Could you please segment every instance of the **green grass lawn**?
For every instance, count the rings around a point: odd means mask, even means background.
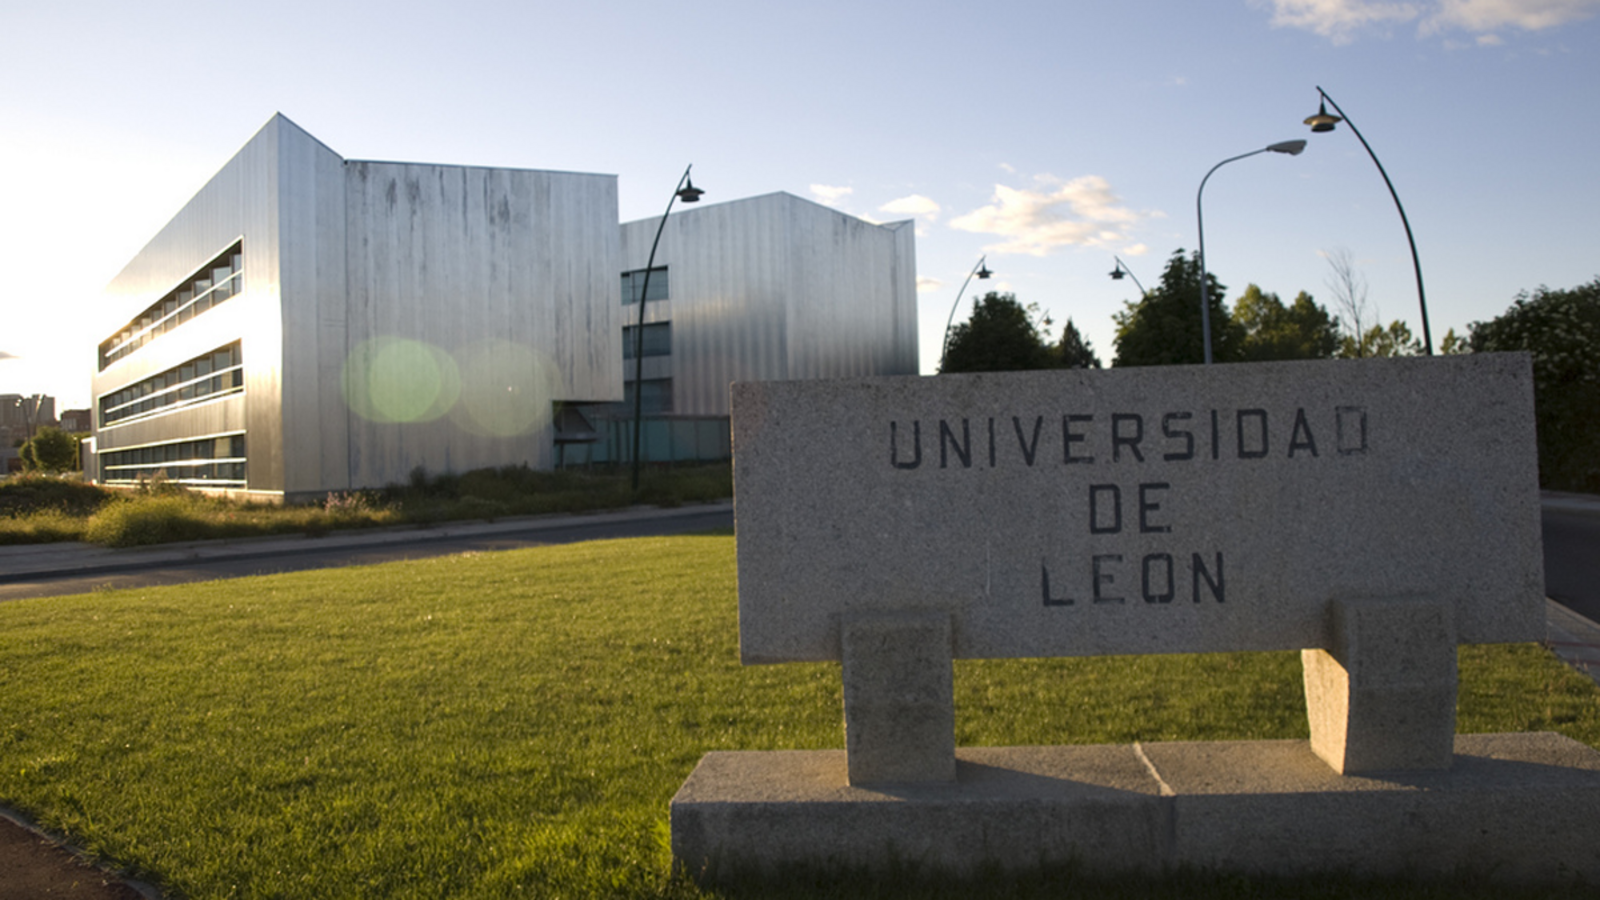
[[[671,874],[667,838],[668,799],[707,750],[843,747],[837,665],[738,666],[733,538],[722,535],[616,541],[0,604],[0,801],[175,895],[188,898],[699,897],[700,890]],[[1297,653],[964,662],[957,664],[958,742],[964,745],[1305,737],[1306,728]],[[1554,730],[1600,746],[1600,691],[1535,645],[1463,648],[1460,717],[1462,731]],[[1351,896],[1336,882],[1273,885],[1195,875],[1151,884],[1099,886],[1094,896]],[[795,895],[966,896],[972,885],[904,886],[850,878],[794,887]],[[1001,882],[988,896],[1057,896],[1069,874],[1032,882]],[[1456,890],[1401,888],[1397,896],[1456,896]]]

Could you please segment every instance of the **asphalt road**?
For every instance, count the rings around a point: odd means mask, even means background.
[[[483,552],[606,539],[692,533],[733,527],[732,509],[726,506],[668,518],[589,522],[579,521],[557,528],[534,525],[525,531],[500,531],[492,534],[418,538],[375,546],[319,546],[316,538],[293,542],[292,549],[241,558],[196,559],[149,564],[134,564],[122,569],[82,575],[71,574],[40,576],[0,584],[0,601],[114,589],[155,586],[440,556],[471,551]]]
[[[1547,506],[1542,513],[1546,595],[1593,622],[1600,622],[1600,506],[1584,509]]]

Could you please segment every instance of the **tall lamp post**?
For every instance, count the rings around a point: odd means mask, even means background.
[[[674,201],[681,199],[685,203],[697,202],[704,192],[693,185],[690,176],[691,165],[687,167],[668,203],[657,229],[647,261],[639,296],[639,313],[634,337],[635,363],[635,373],[634,422],[632,448],[632,491],[636,496],[639,490],[641,466],[643,340],[648,289],[654,258]]]
[[[1391,180],[1370,146],[1355,125],[1333,99],[1317,85],[1317,90],[1321,99],[1318,113],[1305,119],[1303,124],[1310,125],[1313,133],[1332,132],[1340,121],[1344,121],[1362,144],[1382,176],[1400,215],[1412,256],[1420,310],[1426,355],[1432,355],[1431,334],[1426,306],[1422,272],[1411,228],[1403,207]],[[1328,114],[1326,106],[1331,103],[1338,114]]]
[[[1131,270],[1118,257],[1114,256],[1115,264],[1115,268],[1109,275],[1112,280],[1121,280],[1124,276],[1132,278],[1135,284],[1141,292],[1141,296],[1148,296],[1148,292],[1143,287]]]
[[[1204,363],[1209,366],[1213,361],[1209,305],[1208,279],[1205,258],[1202,203],[1205,184],[1211,175],[1223,165],[1268,151],[1293,155],[1297,155],[1305,149],[1307,142],[1303,140],[1292,140],[1273,144],[1260,149],[1226,159],[1213,166],[1200,183],[1196,202],[1199,249],[1202,325],[1204,349]]]
[[[941,355],[940,370],[943,371],[947,354],[954,313],[959,306],[960,300],[974,275],[983,281],[991,277],[992,271],[987,269],[985,265],[986,256],[981,256],[977,264],[967,277],[958,293],[948,318],[941,349]]]

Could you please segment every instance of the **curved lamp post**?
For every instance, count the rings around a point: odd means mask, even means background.
[[[674,202],[680,199],[685,203],[697,202],[704,192],[693,185],[690,176],[691,164],[686,169],[669,201],[657,229],[644,272],[644,277],[639,296],[639,312],[635,336],[635,374],[634,423],[632,449],[632,491],[636,495],[639,491],[641,466],[643,338],[649,281],[655,255],[668,217]]]
[[[1345,121],[1366,150],[1382,176],[1400,215],[1412,256],[1421,316],[1425,351],[1427,355],[1432,355],[1431,335],[1426,307],[1422,272],[1412,232],[1405,212],[1396,191],[1384,168],[1369,145],[1354,124],[1333,99],[1318,85],[1317,90],[1321,99],[1318,113],[1305,119],[1303,124],[1310,125],[1313,133],[1332,132],[1340,121]],[[1338,115],[1328,114],[1326,106],[1332,103]]]
[[[1116,264],[1115,269],[1108,275],[1114,280],[1120,280],[1125,276],[1132,278],[1135,284],[1141,292],[1141,295],[1148,296],[1148,292],[1143,287],[1131,270],[1118,257],[1114,256],[1114,260]]]
[[[1210,176],[1223,165],[1268,151],[1296,155],[1302,152],[1307,144],[1306,140],[1292,140],[1273,144],[1260,149],[1226,159],[1213,166],[1202,180],[1197,195],[1197,220],[1199,243],[1201,302],[1204,354],[1204,363],[1209,366],[1213,361],[1209,306],[1208,283],[1204,244],[1202,199],[1205,185]]]
[[[943,371],[947,353],[954,313],[959,306],[959,302],[972,278],[976,276],[981,280],[989,279],[993,273],[985,267],[986,256],[982,256],[972,271],[967,277],[958,293],[948,318],[941,349],[941,357],[940,370]]]

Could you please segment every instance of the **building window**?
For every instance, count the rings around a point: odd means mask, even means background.
[[[672,352],[671,331],[671,322],[645,324],[643,328],[642,341],[642,357],[669,356]],[[623,326],[623,349],[624,359],[635,359],[635,351],[640,339],[638,326]]]
[[[645,269],[640,269],[622,273],[621,280],[623,305],[629,305],[639,302],[641,292],[645,289]],[[649,270],[648,301],[668,300],[669,294],[668,267],[654,267]]]
[[[643,392],[641,400],[642,414],[647,415],[668,414],[672,412],[672,378],[646,379],[643,383]],[[624,385],[624,412],[631,416],[634,407],[636,382],[628,381]]]
[[[113,363],[134,352],[152,340],[238,294],[242,285],[242,241],[236,243],[126,325],[115,334],[101,343],[99,349],[99,367],[102,371]]]
[[[145,418],[243,391],[244,383],[241,346],[238,341],[158,374],[100,397],[98,408],[101,427]]]
[[[244,433],[103,452],[99,457],[102,480],[108,484],[132,484],[149,479],[160,473],[169,481],[188,485],[218,487],[244,487],[246,483],[246,444]]]

